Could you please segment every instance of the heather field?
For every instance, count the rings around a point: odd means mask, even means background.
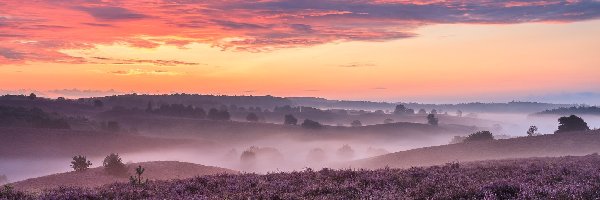
[[[161,181],[152,181],[142,186],[135,186],[125,183],[112,184],[93,189],[65,188],[50,190],[39,193],[23,193],[5,188],[0,195],[1,199],[595,199],[600,198],[600,156],[594,154],[580,157],[536,158],[476,162],[470,163],[455,163],[425,168],[362,170],[334,170],[324,169],[317,171],[307,169],[301,172],[273,173],[262,175],[253,174],[205,176],[181,180]]]

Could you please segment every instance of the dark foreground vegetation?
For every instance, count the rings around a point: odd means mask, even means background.
[[[151,181],[143,185],[135,185],[124,183],[113,184],[94,189],[66,188],[50,190],[37,194],[27,194],[7,188],[0,193],[0,198],[17,199],[485,199],[600,199],[600,156],[593,154],[588,156],[552,158],[534,158],[515,160],[488,161],[462,164],[456,163],[426,168],[363,170],[334,170],[326,169],[315,171],[308,169],[302,172],[278,173],[263,175],[252,174],[207,176],[181,180],[165,181]]]

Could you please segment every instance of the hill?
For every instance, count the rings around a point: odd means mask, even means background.
[[[600,198],[600,188],[598,168],[600,164],[600,158],[597,154],[579,157],[537,158],[480,162],[464,164],[451,164],[426,168],[363,170],[338,170],[324,169],[319,171],[307,170],[301,172],[273,173],[265,175],[247,174],[209,176],[173,181],[154,181],[145,186],[136,187],[126,183],[113,184],[92,189],[70,188],[56,189],[36,194],[30,194],[12,191],[0,191],[0,198],[38,199],[596,199]]]
[[[124,183],[129,181],[129,177],[117,177],[109,175],[105,172],[103,167],[99,167],[80,172],[69,172],[29,179],[11,184],[16,189],[22,191],[41,191],[54,188],[65,187],[80,187],[91,188],[113,183],[118,182]],[[235,174],[239,172],[228,169],[183,162],[171,161],[154,161],[152,162],[144,162],[127,164],[130,174],[134,174],[134,168],[140,165],[146,169],[142,176],[151,180],[161,180],[184,179],[199,176],[222,174]]]
[[[437,165],[452,162],[460,162],[484,160],[549,156],[583,155],[600,152],[600,131],[575,132],[562,134],[545,135],[529,137],[523,137],[490,141],[484,141],[453,144],[421,148],[398,152],[351,162],[342,165],[343,167],[364,168],[372,169],[388,167],[397,168],[404,168],[416,166],[426,166]]]

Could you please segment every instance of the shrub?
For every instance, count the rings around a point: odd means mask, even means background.
[[[254,113],[250,113],[246,116],[246,120],[250,122],[255,122],[259,121],[259,117]]]
[[[253,166],[256,162],[257,158],[256,153],[250,150],[246,150],[248,151],[245,151],[241,154],[240,159],[241,163],[247,167],[249,167]]]
[[[427,117],[428,124],[434,126],[438,126],[438,118],[434,116],[436,115],[434,114],[429,114]]]
[[[136,175],[134,176],[130,176],[130,183],[135,186],[140,186],[145,185],[148,181],[148,179],[147,179],[144,181],[142,181],[142,174],[144,173],[145,169],[140,165],[135,169]]]
[[[585,121],[581,118],[575,115],[572,115],[568,117],[562,117],[558,118],[559,124],[558,130],[554,132],[556,133],[560,133],[576,131],[583,131],[590,130],[590,129]]]
[[[324,127],[320,124],[320,123],[309,119],[305,119],[301,126],[304,128],[311,129],[319,129]]]
[[[103,161],[103,166],[106,172],[111,175],[116,176],[126,176],[127,174],[127,168],[118,154],[112,153],[110,155],[106,156],[104,160]]]
[[[351,124],[352,127],[358,127],[362,126],[362,125],[361,121],[358,120],[354,120]]]
[[[321,163],[325,161],[326,161],[327,157],[325,152],[323,149],[319,148],[315,148],[311,150],[310,150],[306,158],[308,163]]]
[[[348,160],[353,158],[355,153],[353,149],[348,145],[344,145],[340,148],[337,151],[338,158],[339,157],[343,159],[348,159]]]
[[[87,160],[85,156],[77,155],[79,156],[74,156],[70,166],[76,171],[84,171],[88,169],[92,164],[91,161]]]
[[[485,141],[494,140],[493,134],[491,132],[487,131],[481,131],[471,134],[464,139],[463,142],[468,142],[481,141]]]
[[[284,124],[289,125],[297,125],[298,120],[293,115],[289,114],[284,116]]]

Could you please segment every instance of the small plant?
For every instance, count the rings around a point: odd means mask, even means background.
[[[85,156],[78,155],[73,157],[73,161],[71,161],[71,165],[70,165],[74,170],[78,172],[87,170],[92,164],[91,161],[87,160]]]
[[[145,169],[140,165],[135,169],[136,175],[134,176],[130,176],[130,183],[135,186],[140,186],[145,185],[148,181],[148,179],[147,179],[144,181],[142,181],[142,174],[144,173]]]
[[[111,175],[118,176],[126,176],[127,174],[127,168],[118,154],[112,153],[110,155],[106,156],[106,157],[103,161],[103,165],[105,169],[106,172]]]

